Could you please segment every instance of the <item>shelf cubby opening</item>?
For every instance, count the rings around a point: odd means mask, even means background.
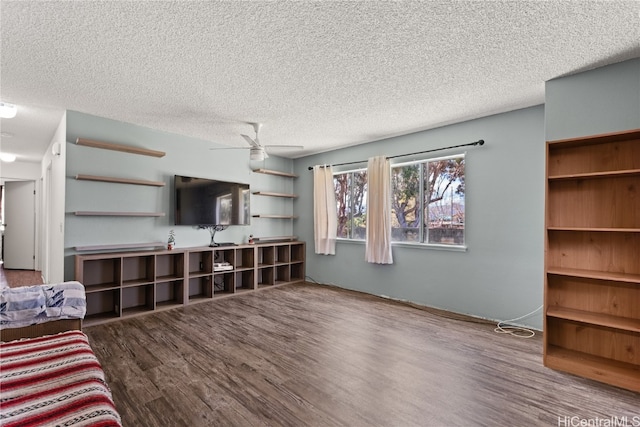
[[[560,268],[586,270],[601,272],[634,275],[640,275],[640,263],[637,258],[640,251],[640,233],[593,232],[583,231],[548,231],[547,236],[548,240],[547,263],[549,269]]]
[[[106,291],[98,292],[86,295],[86,313],[85,322],[90,324],[92,319],[93,320],[107,319],[121,316],[120,288]]]
[[[550,181],[548,185],[548,203],[555,208],[548,212],[547,223],[549,227],[582,227],[605,228],[621,228],[640,229],[640,197],[637,197],[639,176],[625,176],[606,179],[592,180],[579,179],[575,180]],[[605,206],[610,208],[603,210]]]
[[[244,271],[239,271],[235,273],[235,287],[236,291],[251,290],[255,290],[255,277],[254,270],[242,270]]]
[[[226,262],[233,266],[235,265],[234,260],[235,249],[216,249],[214,252],[214,263],[222,263]]]
[[[155,289],[153,284],[145,285],[123,288],[122,291],[122,314],[123,316],[136,314],[142,312],[155,310],[155,298],[154,293]]]
[[[193,251],[189,252],[188,257],[188,270],[190,276],[211,274],[213,271],[213,250],[205,250],[203,251]]]
[[[275,267],[275,284],[281,284],[290,282],[290,269],[289,265],[280,265]]]
[[[83,268],[83,284],[88,292],[92,286],[102,287],[115,287],[120,286],[121,276],[121,258],[119,257],[90,260],[85,261]]]
[[[213,287],[214,297],[219,296],[231,294],[235,292],[235,287],[234,283],[235,277],[235,272],[222,272],[214,274],[213,279]]]
[[[257,270],[257,279],[258,287],[266,287],[271,286],[275,284],[274,277],[274,267],[264,267]]]
[[[640,169],[640,136],[629,140],[608,141],[604,139],[585,144],[583,140],[574,144],[568,143],[550,144],[549,151],[550,159],[548,172],[550,176],[565,174],[579,174]]]
[[[290,249],[289,245],[281,245],[275,247],[275,256],[276,254],[275,264],[289,263],[290,259]]]
[[[184,276],[184,253],[173,253],[169,254],[156,255],[156,280],[165,281],[176,279],[182,279]]]
[[[274,256],[275,250],[273,246],[258,247],[258,266],[270,266],[274,264],[275,258]]]
[[[303,262],[305,258],[304,248],[304,244],[291,244],[291,262]]]
[[[213,297],[212,276],[203,276],[202,277],[190,278],[188,281],[188,291],[189,301],[192,301],[200,299],[209,299]]]
[[[255,248],[252,247],[248,248],[242,248],[238,250],[236,254],[237,260],[236,269],[252,269],[254,266],[255,252]]]
[[[161,307],[178,306],[184,304],[184,282],[181,280],[175,280],[177,281],[160,282],[156,284],[156,307]]]
[[[617,318],[625,318],[640,323],[640,313],[638,309],[638,285],[634,283],[628,283],[579,277],[561,276],[549,274],[547,278],[547,304],[548,310],[556,308],[562,310],[570,310]]]
[[[554,346],[611,360],[640,366],[640,333],[566,319],[547,316],[547,324],[546,337],[548,346]]]
[[[122,261],[122,278],[123,286],[127,286],[138,285],[148,283],[153,283],[154,280],[155,258],[152,254],[147,256],[142,256],[124,257]]]
[[[300,281],[304,281],[305,277],[305,275],[304,264],[301,262],[297,262],[299,263],[294,263],[290,265],[290,281],[296,281],[296,282]]]

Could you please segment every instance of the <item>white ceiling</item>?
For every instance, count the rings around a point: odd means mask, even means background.
[[[257,1],[1,1],[1,49],[0,100],[19,105],[18,118],[1,120],[3,134],[0,150],[18,154],[21,161],[39,161],[65,109],[69,109],[136,124],[231,146],[247,145],[238,134],[254,135],[247,122],[262,122],[261,141],[265,144],[303,144],[304,150],[271,152],[291,158],[544,103],[544,81],[640,56],[640,1]]]

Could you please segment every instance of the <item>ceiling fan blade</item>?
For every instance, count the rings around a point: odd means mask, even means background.
[[[251,149],[251,147],[217,147],[213,148],[209,148],[209,150],[220,150],[237,149],[241,149],[245,150],[247,149]]]
[[[269,148],[297,148],[301,149],[305,147],[301,145],[265,145],[262,147]]]
[[[257,141],[246,135],[242,134],[241,135],[249,144],[250,145],[255,147],[259,147],[260,145]]]

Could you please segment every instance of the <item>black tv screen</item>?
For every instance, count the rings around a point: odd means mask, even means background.
[[[250,193],[248,184],[221,181],[217,180],[175,175],[174,185],[175,191],[175,225],[227,226],[232,225],[250,225]]]

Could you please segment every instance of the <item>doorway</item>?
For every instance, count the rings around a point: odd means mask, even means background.
[[[5,181],[2,200],[4,204],[3,214],[4,218],[3,227],[3,260],[5,269],[12,269],[35,270],[36,206],[35,181]]]

